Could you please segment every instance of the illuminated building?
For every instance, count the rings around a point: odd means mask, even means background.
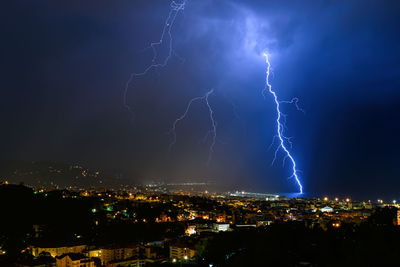
[[[399,226],[400,226],[400,209],[397,210],[396,223],[395,224]]]
[[[176,243],[172,245],[170,245],[170,258],[174,263],[174,259],[175,261],[184,261],[193,260],[196,252],[195,247],[190,245],[182,243]]]
[[[119,267],[123,266],[136,267],[142,267],[146,265],[147,263],[151,263],[155,262],[155,260],[149,259],[143,259],[135,258],[133,259],[116,260],[111,262],[110,262],[105,266],[110,267]]]
[[[264,220],[262,221],[257,221],[256,223],[257,227],[266,226],[268,226],[272,224],[274,222],[271,220]]]
[[[230,227],[230,225],[228,224],[214,223],[213,226],[214,229],[218,231],[228,231]]]
[[[90,258],[85,256],[81,254],[73,253],[67,253],[69,254],[64,254],[60,256],[56,257],[56,266],[59,267],[78,267],[82,266],[89,267],[94,267],[96,266],[94,258]]]
[[[64,254],[73,253],[81,253],[88,247],[85,245],[78,245],[74,246],[70,246],[50,247],[31,247],[32,255],[36,257],[37,257],[42,253],[48,253],[53,257],[60,256]]]
[[[185,231],[185,234],[189,236],[191,235],[196,234],[196,226],[194,225],[189,225]]]
[[[100,258],[102,254],[102,250],[100,249],[96,249],[94,250],[90,250],[85,253],[85,255],[91,258],[93,257]]]
[[[153,246],[145,246],[144,250],[144,254],[147,259],[152,259],[157,258],[157,252],[155,251]]]
[[[224,215],[220,215],[216,218],[216,222],[220,223],[225,222],[226,222],[226,216]]]
[[[329,207],[330,206],[326,206],[320,209],[321,212],[325,212],[328,213],[333,212],[333,208]]]
[[[109,262],[113,261],[117,261],[125,259],[131,258],[138,255],[139,253],[139,247],[137,246],[133,246],[131,247],[109,247],[100,249],[100,252],[98,257],[100,258],[103,265],[107,265]]]

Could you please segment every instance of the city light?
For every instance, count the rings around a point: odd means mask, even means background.
[[[179,190],[179,197],[175,199],[176,193],[166,193],[159,190],[166,185],[154,186],[151,190],[147,187],[134,193],[135,197],[141,195],[140,199],[130,197],[128,190],[111,190],[105,195],[112,195],[108,203],[104,203],[105,199],[99,197],[91,204],[95,207],[102,207],[88,209],[87,213],[93,215],[88,217],[93,226],[91,230],[97,233],[104,230],[106,225],[116,223],[147,224],[148,230],[142,229],[150,235],[156,230],[151,226],[156,222],[168,222],[170,226],[186,224],[185,237],[177,233],[172,240],[167,237],[160,242],[168,242],[169,252],[158,256],[171,263],[182,263],[190,261],[196,262],[197,245],[203,232],[218,236],[220,232],[228,231],[233,233],[242,231],[241,229],[257,228],[257,232],[261,233],[266,230],[275,231],[271,225],[277,223],[281,224],[295,220],[311,231],[314,225],[318,225],[324,230],[335,229],[335,232],[340,232],[344,221],[347,227],[355,227],[362,222],[373,225],[375,223],[368,218],[381,209],[383,200],[378,198],[378,206],[367,202],[351,201],[349,197],[342,202],[336,197],[334,205],[328,205],[329,198],[325,196],[313,198],[284,198],[277,195],[274,201],[265,201],[265,194],[247,192],[241,193],[221,192],[217,195],[204,195],[204,187],[197,191],[189,191]],[[104,248],[108,251],[100,254],[101,248],[87,252],[91,244],[84,244],[87,233],[74,233],[75,239],[81,241],[83,245],[71,246],[66,245],[60,249],[56,247],[36,248],[32,249],[32,256],[36,257],[42,252],[47,252],[54,257],[59,257],[67,253],[86,253],[92,258],[103,258],[108,254],[120,255],[120,248]],[[83,190],[79,190],[80,194],[72,191],[66,191],[62,197],[84,202],[88,199],[82,194]],[[158,252],[147,251],[145,260],[152,261]],[[148,209],[152,209],[152,213],[148,214],[136,208],[142,205]],[[197,204],[207,200],[211,208],[206,211],[203,206]],[[35,226],[36,235],[48,230],[39,226]],[[393,220],[394,225],[400,225],[400,215]],[[149,249],[147,244],[145,246],[139,245],[136,251]],[[127,261],[132,259],[133,252],[124,256]],[[97,196],[100,191],[92,190],[89,195]],[[106,212],[106,218],[92,214]],[[127,247],[123,249],[129,252],[132,248]],[[125,212],[133,216],[122,216]],[[153,217],[153,212],[158,212],[157,216]],[[52,201],[52,199],[43,199],[43,201]],[[394,199],[392,203],[398,203]]]

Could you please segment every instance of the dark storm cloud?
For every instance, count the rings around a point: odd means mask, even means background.
[[[265,65],[261,53],[268,50],[273,66],[272,83],[283,100],[298,97],[306,116],[289,106],[284,109],[288,116],[288,135],[294,137],[293,153],[297,159],[307,191],[325,193],[357,193],[361,196],[383,193],[396,195],[395,186],[399,186],[397,162],[400,108],[399,84],[400,60],[398,27],[400,20],[398,15],[399,5],[396,1],[230,1],[189,1],[183,15],[178,17],[173,32],[175,50],[185,61],[173,58],[167,67],[135,81],[129,88],[128,101],[135,113],[135,122],[122,106],[121,97],[124,84],[131,71],[141,71],[151,59],[151,51],[142,49],[158,38],[169,8],[167,1],[37,1],[30,3],[15,1],[6,5],[1,14],[3,38],[1,71],[3,75],[1,117],[4,126],[1,134],[3,158],[42,159],[80,161],[95,166],[128,170],[132,180],[149,180],[154,178],[179,179],[213,179],[264,191],[297,191],[294,182],[286,179],[289,165],[282,169],[281,161],[271,168],[273,149],[268,150],[274,131],[274,109],[271,99],[264,100],[261,95],[265,76]],[[168,153],[169,136],[165,134],[176,117],[181,114],[190,98],[203,94],[213,87],[217,93],[210,98],[218,123],[218,140],[212,165],[206,166],[207,146],[198,142],[210,128],[205,108],[199,104],[194,106],[187,119],[179,125],[177,143],[172,152]]]

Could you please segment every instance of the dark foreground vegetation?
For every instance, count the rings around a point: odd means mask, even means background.
[[[360,225],[359,227],[345,226],[339,230],[335,229],[322,230],[318,228],[312,229],[305,228],[301,223],[275,224],[267,229],[262,229],[221,233],[206,243],[200,257],[200,261],[215,263],[215,266],[398,266],[398,257],[400,250],[399,240],[400,236],[400,231],[392,226],[373,226],[366,224]]]

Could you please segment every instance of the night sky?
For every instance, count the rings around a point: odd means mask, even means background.
[[[146,47],[159,38],[170,7],[168,0],[148,0],[26,1],[17,0],[4,2],[0,12],[1,42],[1,91],[0,122],[1,158],[10,159],[79,162],[91,167],[124,170],[135,183],[157,180],[174,181],[214,181],[235,187],[261,192],[294,192],[299,190],[290,175],[289,161],[282,167],[283,154],[278,154],[278,161],[271,167],[275,147],[269,148],[276,130],[274,102],[270,96],[262,97],[266,67],[262,52],[269,51],[272,68],[271,84],[283,101],[297,97],[304,114],[287,104],[282,109],[288,115],[286,135],[293,137],[292,154],[296,159],[305,191],[312,193],[350,195],[366,199],[380,197],[387,199],[400,196],[400,33],[400,2],[395,0],[301,1],[235,0],[188,0],[185,10],[177,18],[172,32],[174,49],[180,57],[173,56],[167,66],[136,80],[128,87],[127,102],[132,109],[134,116],[124,108],[122,98],[124,86],[132,72],[140,72],[151,62],[152,54]],[[212,162],[207,166],[209,142],[200,141],[210,127],[206,106],[200,103],[194,104],[187,117],[177,126],[177,143],[169,153],[168,148],[171,138],[167,133],[175,118],[182,114],[191,98],[203,95],[212,88],[215,92],[210,99],[218,125],[218,137]],[[165,57],[165,47],[161,47],[159,57]]]

